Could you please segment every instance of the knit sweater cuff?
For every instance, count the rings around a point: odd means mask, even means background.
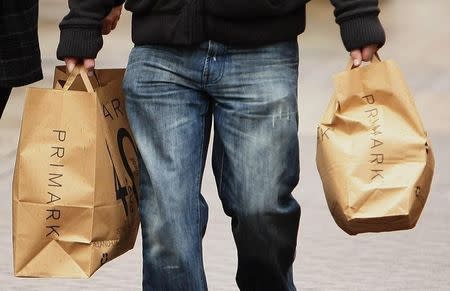
[[[341,35],[345,48],[349,51],[356,49],[359,49],[371,44],[378,44],[378,47],[382,47],[385,42],[385,33],[383,28],[377,16],[373,15],[369,16],[354,18],[344,21],[340,23],[340,27]]]
[[[67,57],[88,58],[96,59],[98,53],[103,45],[103,41],[100,30],[96,29],[68,28],[66,29],[61,29],[60,37],[60,41],[57,50],[57,57],[60,61]]]

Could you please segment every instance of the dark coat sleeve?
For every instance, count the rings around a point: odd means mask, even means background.
[[[336,18],[336,22],[339,24],[342,38],[344,45],[348,51],[361,48],[371,44],[376,44],[380,47],[384,45],[385,41],[385,33],[378,17],[380,10],[378,6],[378,0],[330,0],[335,7],[334,13]]]
[[[69,0],[70,13],[65,16],[60,24],[60,40],[57,51],[57,58],[62,60],[66,57],[91,58],[96,58],[97,54],[102,47],[103,43],[101,32],[101,23],[103,19],[111,10],[115,6],[121,5],[126,0]]]
[[[38,38],[38,0],[9,0],[5,1],[0,2],[0,87],[8,88],[26,85],[42,79],[41,59]]]

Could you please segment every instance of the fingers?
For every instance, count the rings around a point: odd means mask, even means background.
[[[102,34],[104,35],[108,35],[111,31],[115,29],[120,18],[122,8],[121,4],[120,6],[114,7],[107,16],[103,19],[102,24]]]
[[[69,57],[67,58],[64,59],[64,60],[66,64],[67,72],[70,73],[71,73],[77,64],[81,64],[82,63],[87,71],[87,73],[89,77],[93,76],[93,72],[95,68],[95,59],[88,59],[80,60],[79,58]]]
[[[370,62],[374,56],[374,55],[378,50],[378,46],[374,44],[375,45],[369,45],[361,49],[352,50],[350,54],[353,60],[353,64],[355,68],[361,65],[362,61],[366,62]]]
[[[371,45],[364,47],[362,50],[362,57],[363,61],[367,62],[371,61],[375,53],[376,53],[378,49],[377,45]]]
[[[95,59],[84,59],[83,63],[85,68],[86,68],[88,76],[91,77],[93,76],[93,72],[95,67]]]
[[[64,59],[68,73],[71,73],[77,64],[82,63],[86,69],[88,73],[88,75],[92,76],[94,68],[95,68],[95,59],[85,59],[81,61],[80,59],[72,57],[69,57]]]
[[[117,26],[119,19],[118,17],[112,24],[111,27],[111,31],[114,30]]]
[[[122,5],[120,5],[113,8],[113,9],[118,15],[120,17],[122,10]]]
[[[359,49],[355,49],[357,50],[352,50],[350,54],[353,60],[353,65],[356,67],[360,66],[362,61],[362,51]]]
[[[113,21],[109,16],[104,19],[103,18],[102,25],[102,33],[103,35],[107,35],[111,32],[113,23]]]
[[[71,73],[79,61],[79,59],[73,57],[69,57],[64,59],[68,73]]]

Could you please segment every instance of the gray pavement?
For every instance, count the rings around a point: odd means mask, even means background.
[[[380,234],[369,234],[351,237],[342,232],[334,223],[328,211],[315,165],[315,127],[333,91],[331,76],[344,68],[347,61],[347,56],[340,41],[338,28],[333,22],[331,5],[326,1],[313,0],[309,6],[307,32],[299,38],[301,50],[300,80],[301,162],[302,170],[300,183],[294,194],[302,206],[302,217],[298,242],[298,253],[294,268],[295,281],[299,290],[450,290],[450,181],[448,177],[450,161],[450,116],[447,112],[450,105],[449,95],[450,91],[450,39],[450,25],[447,15],[450,8],[450,2],[446,0],[422,1],[382,0],[382,21],[386,27],[388,42],[381,52],[382,58],[393,59],[399,63],[416,98],[417,105],[432,139],[437,162],[435,178],[429,200],[417,226],[414,230]],[[24,88],[15,89],[0,125],[0,194],[4,201],[0,205],[0,290],[139,290],[141,278],[141,245],[139,239],[135,249],[102,267],[90,280],[35,279],[20,279],[12,276],[11,212],[11,180],[24,97]],[[236,254],[230,230],[230,219],[223,214],[212,174],[209,156],[203,186],[203,192],[210,205],[210,219],[204,243],[205,265],[210,291],[230,291],[237,290],[234,280],[236,264]],[[55,50],[58,39],[57,23],[67,10],[66,1],[56,0],[41,0],[40,33],[45,79],[32,86],[49,87],[52,81],[53,67],[60,63],[55,60]],[[105,40],[105,46],[98,58],[98,67],[125,67],[131,44],[130,38],[130,15],[125,13],[117,30]]]

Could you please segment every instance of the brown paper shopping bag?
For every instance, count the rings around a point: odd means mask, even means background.
[[[414,101],[396,64],[391,61],[380,61],[378,55],[369,65],[354,69],[349,65],[348,70],[335,76],[335,93],[318,127],[317,136],[317,153],[316,160],[329,208],[337,224],[349,234],[400,230],[413,228],[416,224],[424,206],[430,189],[434,168],[434,159],[432,149],[416,108]]]
[[[89,79],[84,69],[77,67],[70,76],[65,75],[65,67],[56,67],[54,89],[28,88],[16,161],[13,185],[13,223],[14,269],[16,276],[88,278],[103,264],[133,248],[139,225],[138,153],[127,120],[122,92],[123,69],[96,70],[96,78]]]

